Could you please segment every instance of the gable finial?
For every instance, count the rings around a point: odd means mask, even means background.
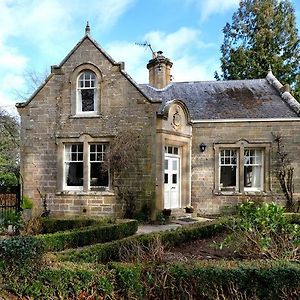
[[[85,30],[85,34],[88,35],[90,34],[90,28],[88,20],[87,23]]]
[[[268,72],[270,73],[271,72],[272,74],[272,69],[271,65],[269,65]]]

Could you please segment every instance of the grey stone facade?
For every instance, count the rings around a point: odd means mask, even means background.
[[[117,197],[111,182],[106,189],[92,190],[85,180],[81,190],[67,190],[64,184],[65,160],[65,145],[80,143],[86,149],[90,144],[97,143],[109,144],[119,132],[128,129],[133,129],[143,133],[143,155],[139,163],[139,171],[132,173],[130,178],[132,189],[136,191],[136,209],[139,210],[144,203],[152,210],[152,217],[166,206],[166,182],[168,178],[165,170],[166,156],[172,162],[178,160],[178,170],[168,175],[176,184],[178,201],[174,206],[174,211],[182,212],[185,206],[192,204],[198,213],[211,214],[218,213],[225,207],[252,197],[283,201],[283,197],[274,173],[274,155],[275,149],[272,133],[281,134],[294,168],[294,180],[295,200],[300,199],[300,130],[299,105],[288,92],[280,93],[281,86],[270,72],[266,79],[250,81],[213,82],[203,83],[170,83],[170,69],[173,63],[160,54],[148,64],[150,79],[158,88],[154,88],[149,85],[138,85],[126,74],[123,63],[116,63],[87,33],[83,38],[66,57],[59,66],[53,66],[49,77],[27,102],[18,104],[17,108],[21,116],[21,169],[24,194],[34,200],[36,213],[41,211],[42,197],[46,197],[48,207],[53,214],[122,215],[123,204]],[[229,193],[219,191],[219,153],[221,148],[232,147],[237,150],[241,147],[259,148],[263,150],[262,189],[258,192],[249,192],[242,189]],[[90,70],[97,78],[95,105],[95,114],[77,114],[77,77],[86,70]],[[89,168],[84,168],[83,177],[89,178]],[[198,147],[203,142],[206,146],[205,152],[201,152]],[[85,162],[89,162],[89,155],[85,150],[83,154]],[[242,164],[239,169],[242,173]]]

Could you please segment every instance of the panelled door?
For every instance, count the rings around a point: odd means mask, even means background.
[[[170,156],[166,155],[165,157],[164,166],[164,208],[168,209],[172,209],[179,208],[180,206],[180,158],[178,157]]]

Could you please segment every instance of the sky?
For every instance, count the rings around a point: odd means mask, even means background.
[[[214,80],[214,72],[220,69],[220,47],[223,41],[222,29],[227,22],[231,23],[233,13],[238,9],[239,0],[88,0],[0,0],[0,106],[8,110],[12,109],[17,102],[25,102],[20,94],[24,96],[32,90],[31,85],[30,75],[35,74],[42,78],[49,74],[51,65],[58,65],[84,35],[86,22],[89,21],[92,37],[116,62],[125,61],[125,71],[138,83],[148,83],[148,72],[146,65],[151,58],[151,52],[149,48],[137,45],[136,43],[150,43],[154,51],[162,51],[173,63],[172,73],[174,81],[185,81]],[[300,31],[300,0],[292,0],[296,15],[297,27]]]

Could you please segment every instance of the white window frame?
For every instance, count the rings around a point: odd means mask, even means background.
[[[108,170],[108,186],[90,186],[90,177],[91,173],[90,160],[90,145],[105,145],[105,150],[107,151],[112,138],[92,138],[89,134],[85,134],[78,138],[65,138],[61,139],[58,143],[58,169],[57,184],[58,192],[63,192],[88,193],[107,192],[110,194],[112,193],[111,186],[111,182],[110,171]],[[83,186],[71,186],[67,185],[67,177],[68,175],[67,164],[74,161],[70,159],[70,153],[69,149],[70,145],[77,145],[81,144],[83,147],[83,160],[79,162],[83,162]],[[104,158],[102,154],[102,159]]]
[[[76,83],[76,114],[91,115],[97,113],[97,108],[96,110],[97,102],[97,85],[98,83],[96,74],[91,70],[85,70],[81,72],[80,72],[77,78]],[[87,111],[83,111],[82,108],[82,91],[85,90],[93,90],[93,110]],[[89,75],[88,77],[86,76]],[[81,85],[82,82],[82,87]]]
[[[262,143],[258,142],[250,143],[245,140],[239,140],[238,142],[230,144],[214,144],[215,156],[215,181],[214,194],[240,194],[263,193],[271,191],[271,184],[270,180],[271,176],[270,169],[271,143]],[[230,191],[226,189],[222,190],[221,183],[221,150],[232,150],[236,148],[237,154],[237,182],[235,191]],[[260,187],[246,187],[244,182],[245,150],[258,150],[261,154],[261,163],[259,164],[257,163],[251,165],[255,166],[259,166],[261,168],[260,173]]]
[[[64,162],[63,175],[64,189],[67,190],[83,190],[83,188],[84,182],[82,185],[74,186],[68,185],[67,181],[68,177],[67,171],[69,167],[68,165],[71,163],[83,163],[83,183],[84,181],[84,162],[83,155],[84,147],[83,143],[77,142],[79,143],[66,143],[64,146]],[[78,146],[82,146],[83,150],[82,152],[78,152]],[[74,152],[72,152],[72,147],[76,145],[77,150]],[[73,160],[72,156],[76,155],[76,159]],[[78,158],[82,155],[82,159]]]
[[[89,143],[89,160],[88,164],[89,166],[88,175],[89,189],[95,190],[96,189],[108,189],[109,185],[109,169],[108,172],[108,184],[104,186],[92,186],[91,183],[91,167],[93,163],[104,163],[105,159],[105,154],[107,150],[108,146],[106,143]],[[93,151],[91,150],[91,146],[96,146],[95,151]],[[92,160],[90,156],[95,155],[95,160]],[[101,150],[99,151],[97,150],[97,146],[100,146]],[[100,156],[100,160],[99,158]]]
[[[259,192],[263,190],[263,184],[264,164],[264,151],[260,148],[245,148],[244,151],[244,164],[243,162],[244,167],[249,166],[255,167],[259,167],[260,169],[260,178],[259,187],[247,187],[244,182],[244,190],[247,191],[257,191]],[[246,162],[246,157],[245,152],[247,151],[254,151],[254,156],[250,155],[249,157],[251,157],[254,159],[254,163]],[[259,155],[258,156],[258,151],[261,154]],[[244,176],[245,178],[245,173]],[[260,159],[259,157],[260,155]]]
[[[233,148],[229,149],[224,148],[226,149],[220,149],[219,156],[219,180],[220,178],[219,185],[221,190],[223,189],[228,191],[232,190],[234,191],[238,191],[239,189],[239,168],[238,164],[239,160],[239,154],[238,149]],[[234,186],[222,187],[221,178],[221,173],[222,167],[235,167],[235,175],[236,181]],[[229,155],[225,155],[227,151],[230,151]],[[233,152],[235,152],[235,155],[233,155]],[[221,154],[225,153],[224,154],[224,155]],[[229,160],[229,162],[226,161]],[[235,164],[234,162],[235,159]]]

